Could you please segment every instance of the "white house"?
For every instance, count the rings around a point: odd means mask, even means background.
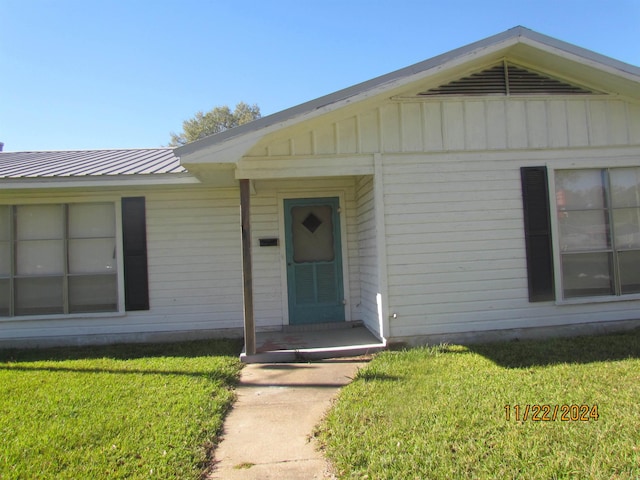
[[[0,153],[0,345],[89,343],[240,334],[292,325],[361,322],[380,340],[413,344],[637,326],[640,318],[640,69],[520,27],[171,151],[167,149],[100,151]],[[242,248],[241,221],[250,235]]]

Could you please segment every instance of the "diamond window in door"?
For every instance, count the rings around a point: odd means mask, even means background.
[[[297,263],[333,261],[335,256],[334,248],[332,212],[332,207],[329,205],[310,205],[308,206],[299,206],[293,207],[291,211],[292,219],[293,261]]]
[[[310,212],[302,223],[313,235],[320,225],[322,225],[322,220],[320,220],[312,211],[311,214]]]

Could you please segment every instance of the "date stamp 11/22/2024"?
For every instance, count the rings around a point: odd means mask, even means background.
[[[512,405],[505,405],[505,415],[507,421],[513,420],[518,421],[556,421],[571,422],[580,421],[585,422],[598,420],[599,416],[597,404],[592,405],[580,404],[582,405],[572,404],[558,404],[554,405],[546,404],[527,404],[523,405],[516,404]]]

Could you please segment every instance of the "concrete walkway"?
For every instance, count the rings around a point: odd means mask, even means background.
[[[320,421],[340,388],[349,383],[367,360],[362,358],[354,358],[326,360],[314,363],[251,364],[244,367],[237,391],[238,399],[225,421],[222,439],[215,452],[215,466],[208,479],[277,480],[304,480],[333,478],[328,465],[311,436],[314,428]]]

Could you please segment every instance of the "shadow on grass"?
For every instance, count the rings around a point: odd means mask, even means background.
[[[640,358],[640,328],[626,332],[592,336],[587,336],[541,340],[531,340],[469,345],[468,350],[483,356],[500,366],[507,368],[525,368],[537,366],[547,366],[566,363],[571,364],[580,364],[597,362],[616,361],[632,358]]]
[[[69,347],[59,347],[39,349],[14,349],[0,350],[0,362],[10,362],[15,363],[22,362],[97,359],[106,358],[110,359],[129,360],[141,358],[164,357],[190,358],[208,356],[239,356],[243,345],[243,339],[209,339],[202,340],[172,343],[124,344],[97,346]]]

